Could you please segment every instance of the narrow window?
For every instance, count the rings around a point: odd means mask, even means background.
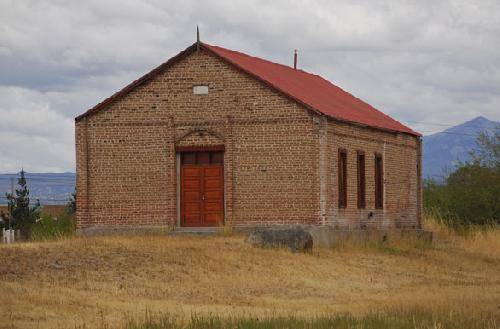
[[[375,154],[375,208],[380,209],[384,208],[383,207],[383,182],[384,178],[383,167],[383,162],[382,155],[378,154]]]
[[[357,155],[357,168],[358,188],[357,192],[358,202],[358,208],[360,209],[364,209],[365,207],[366,192],[365,173],[365,156],[364,152],[358,150]]]
[[[339,195],[338,206],[340,208],[346,208],[347,202],[347,151],[343,149],[339,149],[338,158],[338,197]]]

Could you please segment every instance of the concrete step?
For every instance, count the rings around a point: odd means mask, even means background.
[[[222,227],[176,227],[176,228],[168,233],[170,235],[213,235],[217,234],[222,233],[224,228]]]

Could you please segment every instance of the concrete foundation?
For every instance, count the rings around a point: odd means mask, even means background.
[[[308,231],[313,235],[314,245],[328,248],[339,247],[346,244],[357,244],[395,242],[405,240],[414,240],[421,241],[425,243],[432,243],[434,233],[420,229],[399,229],[377,230],[340,230],[325,226],[320,227],[308,227]]]
[[[96,227],[84,228],[76,229],[76,236],[101,236],[124,235],[164,235],[173,230],[172,228],[167,226],[142,226],[140,227]]]
[[[417,229],[357,230],[342,230],[336,229],[330,226],[312,226],[298,225],[307,230],[313,236],[314,246],[329,248],[340,247],[346,244],[389,243],[405,240],[414,240],[421,241],[425,243],[431,243],[433,239],[433,232]],[[117,228],[109,227],[95,227],[76,230],[76,236],[98,236],[121,235],[188,235],[212,235],[223,234],[227,231],[223,227],[213,228],[175,228],[167,226],[144,226],[142,227],[121,227]],[[257,228],[262,229],[262,227],[235,228],[233,232],[237,234],[248,234]],[[293,225],[285,225],[292,227]]]

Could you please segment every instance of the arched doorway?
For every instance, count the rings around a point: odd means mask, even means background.
[[[210,147],[182,147],[177,150],[180,154],[180,226],[189,227],[210,227],[223,225],[224,221],[224,146],[212,146]]]

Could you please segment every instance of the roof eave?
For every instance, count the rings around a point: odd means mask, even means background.
[[[329,118],[330,118],[335,121],[352,125],[363,128],[367,128],[394,134],[404,134],[409,135],[415,137],[422,137],[422,134],[421,134],[410,129],[407,131],[400,130],[387,128],[373,125],[364,124],[359,122],[342,119],[330,115],[324,114]]]

